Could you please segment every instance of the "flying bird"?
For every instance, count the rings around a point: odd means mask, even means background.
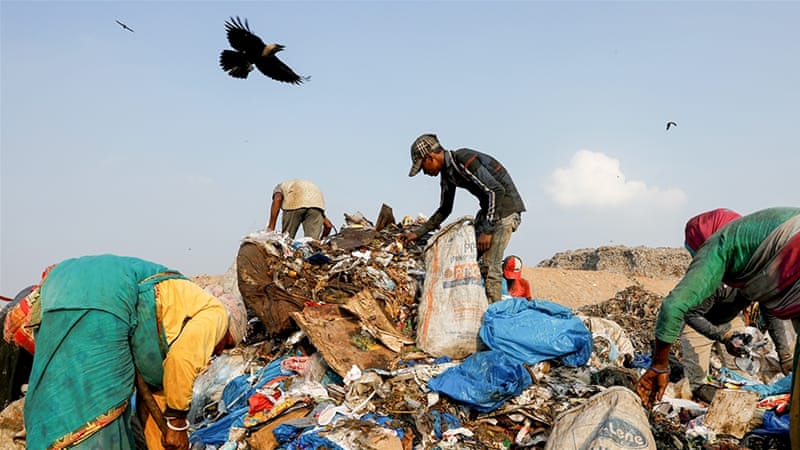
[[[666,130],[668,130],[672,127],[678,126],[677,125],[677,123],[672,121],[668,121],[666,124]]]
[[[300,76],[285,64],[277,58],[276,54],[285,49],[283,45],[274,43],[266,44],[257,36],[250,31],[247,19],[243,24],[240,18],[232,18],[225,22],[228,40],[233,50],[223,50],[220,56],[220,67],[231,76],[235,78],[245,79],[253,69],[254,64],[260,72],[269,77],[278,81],[294,84],[300,84],[310,79],[310,77]]]
[[[132,29],[124,23],[120,22],[119,20],[115,20],[116,23],[120,25],[123,29],[132,32],[134,32],[134,30]]]

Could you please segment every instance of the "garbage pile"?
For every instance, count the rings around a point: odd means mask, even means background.
[[[426,271],[423,245],[404,247],[399,239],[402,224],[391,224],[378,231],[370,226],[346,227],[327,241],[292,241],[279,234],[260,232],[244,237],[237,262],[225,277],[239,280],[243,297],[254,315],[249,345],[236,351],[237,363],[218,358],[197,381],[191,415],[193,449],[242,448],[265,449],[416,449],[560,448],[571,425],[614,405],[636,404],[634,384],[646,366],[661,297],[638,287],[627,288],[605,302],[570,311],[544,300],[517,303],[509,298],[488,307],[480,331],[481,347],[461,360],[428,353],[418,346],[419,307]],[[672,393],[680,402],[660,404],[651,414],[624,418],[650,448],[744,448],[737,437],[698,431],[697,422],[710,408]],[[589,337],[587,342],[573,341],[574,349],[555,348],[563,335],[551,335],[541,329],[547,320],[578,321]],[[529,313],[538,314],[524,329],[517,322],[500,322],[487,332],[487,317],[518,318]],[[262,286],[264,305],[285,304],[283,308],[267,308],[248,298],[248,282]],[[752,416],[756,429],[763,412]],[[507,328],[511,336],[497,337]],[[599,436],[583,436],[586,443]],[[747,435],[749,446],[757,439]],[[765,445],[782,445],[779,439]],[[564,328],[561,321],[553,329]]]
[[[587,305],[579,308],[578,312],[583,315],[607,319],[617,324],[626,332],[635,352],[648,353],[655,336],[655,322],[662,298],[637,286],[632,286],[617,293],[612,299],[593,305]]]
[[[681,387],[679,354],[674,354],[672,381],[663,402],[649,412],[642,409],[633,387],[648,363],[661,297],[636,286],[625,289],[606,301],[573,311],[546,299],[528,301],[509,297],[488,305],[475,266],[474,245],[455,244],[454,232],[475,240],[471,224],[460,219],[413,245],[405,245],[399,236],[414,220],[406,218],[400,224],[379,216],[377,226],[355,213],[341,231],[324,241],[294,240],[280,233],[260,231],[243,237],[236,260],[221,279],[208,280],[207,290],[218,296],[241,295],[251,315],[247,344],[216,357],[195,381],[189,421],[192,450],[341,449],[409,450],[416,449],[529,449],[602,448],[683,449],[789,449],[783,428],[788,428],[786,387],[791,376],[766,384],[736,379],[735,374],[713,371],[722,389],[711,405],[693,401]],[[469,293],[469,300],[430,295],[434,282]],[[450,340],[464,342],[471,351],[455,352],[445,350]],[[462,321],[469,326],[465,333],[436,333]],[[457,302],[432,317],[434,307],[451,300]],[[430,346],[422,336],[434,336],[437,346]]]
[[[299,329],[306,333],[316,349],[322,352],[328,365],[343,376],[354,364],[359,367],[387,367],[404,345],[413,344],[414,340],[418,278],[424,274],[421,261],[422,248],[414,245],[406,248],[399,238],[402,228],[393,223],[380,230],[356,222],[323,242],[307,239],[293,240],[280,233],[260,231],[244,237],[236,260],[225,276],[223,283],[232,286],[225,290],[241,296],[254,317],[248,342],[268,341],[283,348],[278,342]]]
[[[746,449],[788,449],[788,414],[784,414],[792,377],[777,376],[777,359],[773,352],[762,355],[766,365],[757,373],[745,377],[721,367],[720,357],[713,348],[710,383],[720,388],[728,388],[711,405],[692,401],[692,394],[687,389],[688,380],[684,378],[681,363],[681,345],[673,345],[670,353],[671,381],[663,402],[655,407],[649,417],[651,430],[660,449],[705,449],[709,450]],[[579,308],[577,312],[594,320],[607,320],[622,329],[612,336],[624,335],[631,341],[628,347],[623,338],[613,340],[632,350],[632,358],[624,359],[622,366],[637,368],[639,372],[650,365],[649,353],[655,334],[655,321],[662,298],[637,286],[632,286],[621,291],[607,301]],[[611,345],[604,343],[603,332],[595,334],[593,329],[595,340],[594,351],[600,354]],[[707,426],[710,413],[714,427],[725,432],[717,432]],[[737,417],[729,411],[744,411],[746,418]]]

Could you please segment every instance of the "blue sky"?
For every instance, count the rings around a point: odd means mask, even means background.
[[[0,2],[0,8],[0,294],[10,296],[34,281],[45,266],[69,257],[108,252],[142,257],[174,267],[189,275],[223,273],[234,260],[241,236],[266,226],[270,193],[275,184],[291,177],[312,179],[324,190],[330,219],[340,228],[344,214],[359,211],[374,220],[383,202],[392,207],[396,217],[432,213],[438,205],[438,180],[424,175],[408,178],[410,144],[419,133],[435,132],[446,149],[468,147],[492,154],[507,166],[529,209],[508,248],[531,266],[559,251],[607,245],[682,246],[683,224],[693,214],[723,206],[747,213],[770,206],[799,206],[797,124],[800,113],[800,2],[172,2]],[[281,59],[311,81],[301,86],[285,85],[253,72],[247,80],[232,79],[218,67],[219,52],[228,47],[223,23],[231,16],[241,16],[264,41],[285,44]],[[476,213],[478,201],[460,189],[452,219]],[[124,31],[114,20],[126,22],[135,32]],[[667,132],[666,121],[679,123]]]

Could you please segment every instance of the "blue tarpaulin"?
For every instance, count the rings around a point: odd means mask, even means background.
[[[762,424],[759,428],[753,431],[754,433],[761,434],[775,434],[788,435],[790,423],[789,419],[790,413],[778,414],[772,410],[765,411]]]
[[[258,371],[254,380],[250,380],[248,375],[241,375],[233,379],[225,386],[222,396],[222,402],[225,406],[228,413],[209,426],[198,430],[190,435],[191,444],[198,442],[208,445],[220,445],[226,443],[231,427],[244,427],[243,421],[249,409],[248,400],[258,389],[271,380],[281,375],[281,362],[287,357],[284,356],[276,359]]]
[[[725,367],[720,369],[720,376],[724,379],[731,379],[737,381],[745,381],[749,383],[741,386],[741,389],[755,392],[759,394],[759,398],[763,399],[769,396],[790,393],[792,388],[793,374],[790,374],[778,380],[771,384],[756,383],[749,379]]]
[[[578,317],[574,315],[570,309],[546,300],[527,300],[519,298],[511,298],[491,304],[485,313],[479,335],[484,342],[490,349],[500,351],[517,360],[532,365],[541,361],[559,358],[566,366],[583,366],[589,359],[592,349],[592,334]]]
[[[430,389],[443,393],[454,399],[469,405],[479,412],[486,412],[494,410],[501,405],[508,399],[519,394],[532,383],[531,375],[521,362],[513,359],[503,352],[497,351],[485,351],[475,353],[465,358],[459,366],[452,367],[438,376],[431,379],[428,385]]]

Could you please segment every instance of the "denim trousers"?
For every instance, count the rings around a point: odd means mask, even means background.
[[[487,299],[490,303],[500,300],[502,295],[502,261],[512,233],[518,228],[521,222],[521,215],[518,213],[512,213],[501,220],[495,227],[489,249],[480,255],[479,262],[480,270],[484,280],[485,288]]]

